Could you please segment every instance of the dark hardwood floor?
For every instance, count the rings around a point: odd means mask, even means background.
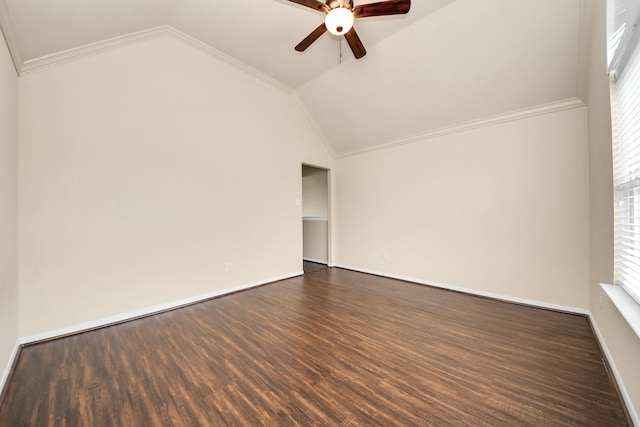
[[[23,348],[0,409],[0,426],[277,426],[452,425],[489,426],[627,426],[624,410],[603,364],[602,356],[585,317],[512,304],[339,269],[322,269],[305,275],[126,323]]]
[[[323,264],[309,261],[303,261],[303,271],[306,273],[312,272],[321,269],[328,268],[327,264]]]

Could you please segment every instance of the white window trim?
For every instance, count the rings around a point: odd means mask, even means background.
[[[608,69],[611,80],[611,96],[614,166],[614,191],[615,197],[613,202],[617,202],[619,195],[619,185],[620,174],[615,170],[622,165],[616,166],[617,158],[616,148],[618,135],[618,117],[617,106],[618,100],[616,95],[618,80],[632,57],[637,58],[637,50],[640,46],[640,2],[636,0],[607,0],[607,47]],[[627,321],[638,337],[640,337],[640,296],[635,286],[628,283],[619,283],[618,270],[618,263],[625,260],[638,264],[629,254],[622,256],[618,253],[620,235],[618,229],[618,214],[616,210],[616,229],[615,234],[616,258],[616,285],[601,284],[602,289],[606,293],[623,317]],[[628,164],[621,170],[625,172],[624,179],[633,178],[633,175],[629,176]],[[637,153],[623,161],[637,161]],[[626,275],[633,272],[633,268],[626,267]],[[622,241],[627,247],[629,238],[624,237]],[[626,133],[630,129],[626,127]],[[631,214],[634,218],[636,214]]]
[[[640,339],[640,306],[621,286],[601,283],[600,286],[638,337]]]

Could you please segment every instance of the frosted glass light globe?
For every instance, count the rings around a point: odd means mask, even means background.
[[[345,8],[340,7],[331,10],[326,16],[325,21],[325,26],[329,32],[335,35],[342,35],[348,32],[352,27],[354,22],[354,18],[353,14],[350,10]]]

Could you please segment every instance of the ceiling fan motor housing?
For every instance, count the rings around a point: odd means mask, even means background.
[[[324,0],[324,3],[319,0],[289,0],[289,1],[326,13],[325,22],[321,24],[295,47],[296,51],[303,52],[321,36],[327,31],[338,36],[343,35],[357,60],[366,55],[366,50],[353,26],[354,19],[378,16],[405,14],[409,12],[412,0],[386,0],[374,3],[361,4],[354,7],[353,0]]]
[[[353,0],[326,0],[327,7],[328,5],[331,10],[341,7],[349,10],[352,10],[354,5],[353,4]]]

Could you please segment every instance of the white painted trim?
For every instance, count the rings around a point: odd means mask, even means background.
[[[335,267],[406,281],[440,288],[450,290],[511,302],[523,304],[535,307],[557,310],[566,312],[586,315],[590,320],[599,343],[607,360],[626,406],[632,421],[634,425],[640,427],[640,418],[626,389],[624,383],[611,355],[604,339],[597,325],[595,318],[590,310],[581,308],[554,304],[535,300],[524,299],[520,298],[455,286],[399,275],[391,274],[373,270],[344,265],[336,264]],[[611,285],[601,285],[606,290],[605,286],[618,287]]]
[[[615,364],[612,356],[600,331],[595,318],[590,311],[589,316],[594,331],[596,335],[596,338],[599,342],[612,373],[620,391],[620,393],[624,401],[630,417],[634,425],[640,427],[640,418],[626,389],[622,378]]]
[[[184,41],[210,55],[216,58],[226,62],[252,75],[289,94],[293,94],[293,89],[289,86],[272,77],[229,55],[223,52],[218,50],[207,44],[176,29],[170,26],[166,26],[166,32]]]
[[[188,304],[274,282],[302,275],[303,271],[291,274],[276,277],[206,294],[136,311],[101,319],[95,321],[43,333],[19,339],[15,345],[0,380],[0,392],[3,391],[20,346],[32,342],[56,337],[128,320]],[[395,275],[372,270],[336,264],[329,266],[367,273],[395,279],[478,295],[484,296],[507,301],[577,313],[586,314],[589,318],[599,342],[617,383],[633,424],[640,427],[640,419],[637,414],[612,357],[591,311],[573,307],[562,306],[490,293],[418,279],[405,276]]]
[[[328,221],[328,216],[303,216],[303,220],[306,221]]]
[[[197,303],[212,298],[226,295],[235,292],[303,275],[303,270],[298,272],[282,275],[233,287],[215,291],[205,294],[187,298],[137,310],[91,321],[84,323],[61,328],[25,337],[21,337],[18,342],[23,345],[39,341],[81,332],[118,323],[180,307],[189,304]]]
[[[619,311],[622,316],[640,339],[640,305],[623,289],[619,286],[600,283],[600,286]]]
[[[402,138],[381,143],[376,145],[354,150],[337,153],[336,158],[343,158],[398,146],[471,130],[532,117],[576,108],[585,107],[584,102],[576,98],[571,98],[565,100],[514,111],[485,118],[436,129]]]
[[[510,296],[496,293],[481,291],[474,289],[440,283],[407,276],[392,274],[384,272],[346,265],[336,264],[335,267],[376,275],[435,287],[469,294],[479,296],[510,302],[527,305],[535,307],[585,315],[590,315],[590,310],[577,307],[554,304],[537,300],[533,300]]]
[[[21,75],[25,75],[45,70],[89,55],[141,41],[161,36],[169,35],[181,40],[198,49],[243,71],[252,75],[289,94],[293,92],[292,88],[270,76],[188,35],[168,25],[164,25],[96,42],[26,61],[22,64]]]
[[[8,9],[4,0],[0,0],[0,31],[2,32],[15,68],[17,75],[21,76],[23,62],[22,59],[15,36]]]
[[[0,378],[0,395],[1,395],[9,378],[9,375],[13,366],[20,347],[19,340],[15,344],[9,359],[1,377]]]
[[[25,75],[46,70],[56,66],[107,50],[134,43],[143,40],[167,34],[167,30],[165,26],[161,26],[107,39],[62,51],[25,61],[22,65],[22,70],[21,75]]]
[[[303,261],[305,261],[322,264],[328,265],[328,264],[327,260],[322,260],[310,258],[303,258]]]

